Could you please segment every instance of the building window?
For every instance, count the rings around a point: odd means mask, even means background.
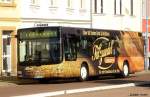
[[[7,7],[16,7],[16,5],[14,1],[15,0],[0,0],[0,6]]]
[[[80,0],[80,8],[83,8],[83,0]]]
[[[68,4],[68,8],[72,8],[72,0],[68,0],[67,4],[68,2],[67,6]]]
[[[116,16],[116,0],[114,0],[114,13]]]
[[[94,13],[97,13],[97,0],[94,0]]]
[[[50,5],[53,6],[54,4],[54,0],[50,0]]]
[[[122,0],[114,0],[114,14],[117,15],[121,15],[122,13]]]
[[[103,13],[103,0],[101,0],[101,13]]]
[[[133,16],[133,0],[131,0],[131,4],[130,2],[131,6],[131,16]]]
[[[84,2],[85,4],[84,0],[80,0],[80,8],[83,8],[84,6]]]
[[[120,16],[122,13],[122,0],[120,0]]]
[[[50,6],[53,7],[55,6],[56,8],[57,4],[57,0],[50,0],[49,3],[50,1]]]
[[[81,15],[82,13],[82,15],[87,12],[86,5],[86,1],[84,0],[79,0],[80,2],[80,6],[79,11]]]
[[[0,3],[12,3],[14,1],[12,0],[0,0]]]
[[[95,0],[94,3],[94,13],[101,13],[102,15],[103,11],[103,0]]]
[[[34,5],[39,5],[39,0],[31,0],[31,4]]]
[[[32,9],[36,9],[36,10],[40,8],[40,4],[39,0],[31,0],[31,3],[30,8]]]
[[[58,9],[58,5],[57,0],[49,0],[49,9],[51,14],[55,14],[56,13]]]
[[[68,15],[72,15],[74,12],[73,5],[73,1],[76,1],[74,0],[67,0],[67,5],[66,10]],[[80,6],[80,5],[79,4],[79,6]]]

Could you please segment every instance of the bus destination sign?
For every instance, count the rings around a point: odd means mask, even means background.
[[[44,38],[53,37],[57,37],[57,31],[45,31],[43,32],[21,32],[20,35],[21,40],[22,39],[26,39],[39,38]]]

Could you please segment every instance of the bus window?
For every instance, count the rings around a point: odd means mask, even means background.
[[[20,51],[19,55],[20,59],[21,62],[25,61],[26,49],[26,42],[24,41],[20,41],[20,46],[19,51]]]
[[[93,42],[92,38],[85,37],[83,38],[84,37],[80,38],[80,42],[79,40],[80,44],[79,42],[80,46],[77,48],[79,49],[79,53],[78,56],[80,57],[87,56],[85,57],[90,57],[92,54],[92,42]]]
[[[20,41],[20,62],[24,64],[26,62],[30,63],[31,64],[38,64],[42,63],[45,64],[54,63],[52,64],[56,63],[59,63],[61,61],[61,57],[60,52],[61,52],[60,47],[59,39],[51,38],[53,39],[42,39],[34,40],[36,39],[30,40],[24,40]]]
[[[75,61],[77,58],[77,43],[75,39],[76,38],[67,38],[66,40],[65,38],[64,46],[65,60],[68,61]]]
[[[87,41],[88,40],[81,40],[81,48],[83,49],[87,49],[88,44]]]

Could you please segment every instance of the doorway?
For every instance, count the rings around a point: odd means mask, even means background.
[[[2,72],[3,76],[10,76],[11,70],[11,40],[10,35],[12,31],[3,31],[2,34],[2,58],[3,62],[2,60],[3,65],[2,68]]]

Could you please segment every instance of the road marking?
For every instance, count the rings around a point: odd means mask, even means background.
[[[110,89],[119,88],[128,87],[135,86],[135,84],[134,83],[130,83],[128,84],[115,85],[107,86],[101,86],[89,88],[84,88],[78,89],[68,90],[67,89],[66,94],[78,93],[85,92],[95,91],[100,90],[105,90]]]
[[[148,84],[150,84],[149,82],[144,83],[146,82],[143,82],[139,83],[133,83],[123,84],[117,85],[103,86],[94,87],[88,88],[73,89],[71,90],[65,90],[52,92],[48,92],[35,94],[28,95],[14,96],[11,97],[45,97],[58,96],[66,94],[80,93],[84,92],[88,92],[102,90],[114,89],[118,88],[131,87],[139,85]]]
[[[49,97],[54,96],[63,95],[64,93],[64,91],[57,91],[53,92],[48,92],[35,94],[28,95],[16,96],[11,96],[14,97]]]

